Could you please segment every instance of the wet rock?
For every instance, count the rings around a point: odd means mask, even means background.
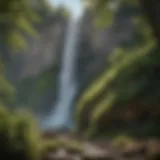
[[[58,136],[56,132],[51,129],[47,130],[45,130],[42,134],[42,138],[46,139],[50,139],[57,138],[57,136]]]
[[[81,154],[82,152],[83,151],[79,151],[73,148],[68,148],[70,149],[66,149],[67,153],[74,155],[77,154]]]
[[[114,160],[116,159],[112,156],[106,155],[85,155],[83,158],[83,160]]]
[[[121,153],[122,156],[126,158],[137,157],[143,156],[144,157],[145,156],[147,151],[145,145],[142,143],[138,143],[134,142],[136,143],[132,143],[124,147],[124,148]]]
[[[84,152],[83,159],[86,160],[113,160],[115,159],[113,155],[108,151],[102,148],[92,144],[88,143],[87,142],[84,146]]]
[[[70,155],[68,154],[67,153],[64,149],[59,149],[56,153],[52,153],[48,154],[46,158],[44,159],[47,160],[71,160],[72,159]]]

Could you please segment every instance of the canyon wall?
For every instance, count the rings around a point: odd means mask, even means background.
[[[107,57],[112,54],[113,50],[121,45],[121,43],[131,41],[134,33],[134,26],[132,22],[131,15],[130,13],[126,16],[124,8],[122,8],[124,7],[120,8],[114,21],[112,25],[105,28],[98,28],[95,26],[93,14],[88,11],[85,13],[82,20],[80,44],[79,45],[78,67],[77,75],[81,88],[85,90],[88,85],[89,84],[105,71],[108,65],[107,61]]]
[[[61,63],[61,55],[63,51],[64,43],[64,38],[66,31],[66,26],[67,18],[57,18],[53,17],[55,18],[51,18],[46,22],[42,26],[38,27],[39,33],[39,39],[28,38],[29,46],[27,50],[22,53],[17,55],[13,55],[9,64],[9,68],[8,70],[10,78],[12,82],[15,86],[17,90],[17,102],[19,106],[30,108],[37,114],[41,114],[42,113],[46,114],[50,112],[52,104],[55,102],[57,94],[57,77],[58,79]],[[116,14],[118,15],[114,22],[112,26],[101,29],[102,28],[97,28],[94,24],[94,19],[91,12],[86,11],[83,16],[81,21],[81,31],[79,39],[80,39],[77,50],[78,52],[76,73],[77,81],[79,85],[76,101],[78,101],[83,93],[90,84],[105,71],[108,65],[107,62],[107,58],[118,45],[123,41],[128,41],[131,39],[133,32],[133,26],[130,18],[124,14]],[[118,12],[122,13],[123,9]],[[74,108],[76,109],[76,104]]]
[[[8,62],[8,76],[10,80],[15,87],[17,91],[17,105],[20,107],[30,108],[32,110],[37,114],[43,113],[45,111],[47,112],[52,104],[56,98],[56,94],[57,88],[56,84],[61,62],[61,55],[63,48],[63,46],[67,20],[67,18],[65,17],[52,16],[45,20],[43,24],[36,26],[39,34],[38,38],[33,38],[29,37],[27,38],[28,42],[28,48],[21,53],[16,54],[12,54]]]
[[[82,26],[82,36],[80,44],[80,49],[78,65],[79,71],[77,75],[81,81],[80,82],[80,88],[79,93],[77,99],[76,114],[78,121],[80,129],[85,129],[89,127],[88,124],[90,120],[90,115],[92,112],[94,105],[99,104],[103,101],[104,95],[105,97],[106,92],[104,92],[100,95],[99,96],[97,95],[99,101],[93,99],[91,103],[84,103],[83,105],[84,99],[84,97],[87,96],[85,91],[90,87],[91,89],[91,86],[95,80],[99,78],[104,72],[106,73],[109,65],[108,63],[108,59],[115,49],[120,47],[123,43],[124,44],[131,42],[133,38],[135,30],[134,25],[132,21],[132,13],[126,15],[126,9],[122,6],[117,13],[114,20],[112,25],[105,28],[97,28],[94,24],[94,19],[92,13],[88,13],[84,14],[84,16]],[[91,96],[96,93],[91,93],[90,98]]]

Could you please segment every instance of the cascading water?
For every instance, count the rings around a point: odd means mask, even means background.
[[[75,97],[77,87],[75,79],[76,57],[78,39],[78,35],[80,28],[80,18],[71,18],[68,23],[68,32],[66,38],[63,55],[62,56],[62,68],[60,74],[59,94],[56,105],[55,106],[53,111],[47,120],[43,123],[43,128],[52,128],[56,129],[69,128],[73,126],[72,115],[72,103]]]

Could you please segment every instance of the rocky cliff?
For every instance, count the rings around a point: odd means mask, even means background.
[[[53,15],[45,20],[42,24],[38,25],[37,28],[39,34],[38,38],[34,38],[28,37],[28,46],[26,50],[20,54],[12,55],[8,64],[8,75],[13,84],[17,90],[17,102],[18,106],[22,106],[25,107],[30,108],[38,114],[39,112],[48,111],[51,105],[56,97],[56,89],[57,91],[56,83],[56,79],[59,72],[59,68],[61,61],[61,54],[63,47],[66,25],[67,21],[67,17],[61,17]]]
[[[92,97],[92,94],[94,94],[94,91],[90,92],[90,95],[86,95],[87,89],[88,88],[92,88],[91,91],[94,87],[94,82],[92,85],[92,82],[99,78],[103,76],[104,71],[107,72],[108,60],[109,57],[112,53],[114,49],[118,48],[123,44],[121,43],[126,44],[132,40],[133,39],[134,31],[134,25],[132,21],[132,13],[126,15],[126,9],[123,5],[117,13],[113,23],[111,26],[102,29],[98,28],[94,25],[94,18],[91,13],[86,13],[84,16],[82,26],[82,33],[84,34],[80,44],[82,49],[81,54],[79,54],[79,67],[81,70],[81,72],[79,72],[79,76],[84,78],[81,82],[81,84],[82,90],[81,90],[78,98],[77,109],[78,122],[80,123],[80,127],[83,131],[83,127],[87,128],[89,123],[90,119],[91,110],[93,110],[93,106],[96,105],[100,104],[103,100],[104,96],[107,92],[104,90],[104,92],[98,96],[96,97],[100,97],[88,103],[85,103],[86,96]],[[84,44],[87,46],[86,48],[82,47]]]
[[[82,17],[81,35],[79,48],[78,65],[78,72],[77,76],[78,76],[80,80],[83,79],[80,83],[84,84],[84,86],[88,79],[89,83],[92,78],[94,79],[99,75],[106,69],[107,65],[107,58],[109,54],[123,42],[127,42],[131,41],[132,37],[133,37],[134,29],[131,17],[131,13],[126,16],[125,12],[124,7],[121,7],[118,12],[113,24],[111,26],[104,28],[97,28],[94,22],[94,18],[92,13],[88,11],[85,12],[83,18]]]
[[[158,92],[159,88],[158,82],[159,76],[158,72],[159,64],[159,50],[156,45],[149,25],[144,19],[143,15],[135,11],[138,7],[132,10],[132,6],[128,5],[127,7],[123,6],[118,12],[112,26],[107,29],[99,31],[104,34],[96,34],[95,30],[91,29],[90,36],[95,38],[90,42],[99,55],[100,51],[98,48],[103,48],[106,53],[102,58],[106,60],[105,63],[109,63],[108,69],[106,66],[105,72],[102,75],[95,78],[93,83],[89,83],[86,90],[80,94],[77,106],[77,121],[79,130],[83,131],[88,131],[88,133],[95,133],[99,135],[104,134],[104,135],[125,134],[136,137],[144,137],[146,136],[155,137],[160,135],[158,130],[160,109],[159,108],[159,96]],[[97,74],[96,69],[91,73]],[[87,77],[90,79],[89,75],[89,71]],[[89,64],[93,64],[94,60]],[[103,65],[102,60],[100,65]],[[99,58],[95,59],[96,62]],[[99,39],[96,42],[95,39]],[[97,71],[101,73],[101,70]],[[112,52],[114,48],[114,52]]]

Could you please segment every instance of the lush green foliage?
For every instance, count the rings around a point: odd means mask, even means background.
[[[0,104],[5,105],[10,105],[14,102],[15,98],[15,91],[13,87],[8,81],[5,77],[4,72],[5,68],[3,63],[1,61],[0,63]]]
[[[113,23],[114,17],[117,13],[119,6],[120,8],[121,3],[123,3],[123,5],[130,5],[130,7],[132,6],[132,8],[130,8],[130,12],[131,11],[133,11],[139,4],[137,0],[131,1],[133,0],[84,0],[85,2],[83,3],[87,3],[88,8],[93,12],[95,20],[95,24],[99,27],[106,27],[106,25],[111,25]]]
[[[6,47],[6,49],[9,45],[10,50],[15,51],[19,51],[27,48],[28,47],[27,38],[30,37],[39,38],[39,33],[38,35],[36,24],[40,25],[40,23],[45,23],[47,17],[55,15],[56,11],[49,3],[48,0],[31,1],[27,0],[12,0],[14,1],[8,0],[2,0],[0,3],[0,20],[1,34],[3,39],[2,42]]]
[[[40,134],[39,130],[37,129],[35,121],[33,117],[25,111],[11,113],[1,106],[0,109],[0,159],[6,159],[10,160],[13,159],[22,160],[20,159],[29,160],[36,160],[40,159],[42,146]]]
[[[40,130],[37,128],[37,124],[34,118],[28,111],[24,110],[18,110],[13,112],[9,112],[5,107],[1,105],[0,108],[0,159],[6,159],[10,160],[12,159],[23,160],[38,160],[45,156],[50,152],[58,151],[57,150],[57,149],[64,148],[70,152],[82,152],[83,148],[82,144],[74,141],[64,141],[60,139],[59,140],[51,139],[42,139]]]
[[[124,112],[124,107],[125,105],[128,109],[132,103],[138,104],[142,104],[146,106],[143,110],[145,112],[149,110],[153,112],[159,111],[159,100],[160,96],[159,92],[160,88],[159,82],[160,78],[158,72],[160,64],[160,60],[159,47],[157,44],[155,39],[152,34],[152,30],[142,15],[133,15],[133,23],[135,26],[135,33],[133,38],[131,42],[125,43],[115,50],[110,56],[108,62],[110,64],[108,69],[86,90],[82,96],[79,101],[77,110],[78,124],[80,128],[84,125],[81,121],[83,116],[86,110],[90,108],[90,113],[86,115],[88,115],[89,131],[93,132],[97,132],[102,125],[102,121],[104,123],[103,127],[104,131],[108,123],[112,124],[114,119],[109,120],[110,115],[114,114],[118,116],[111,116],[113,117],[117,117],[121,115],[117,113],[116,114],[116,110],[122,112],[123,117],[125,117]],[[93,7],[97,8],[106,6],[102,3],[99,4],[100,1],[97,1],[97,4]],[[105,14],[108,13],[106,8],[104,8]],[[130,7],[131,3],[127,6]],[[105,3],[108,1],[102,1]],[[103,121],[99,120],[103,118]],[[87,126],[83,128],[87,129]]]
[[[94,0],[88,0],[85,3],[87,2],[90,9],[96,13],[95,17],[99,20],[97,21],[101,23],[99,24],[106,24],[107,21],[111,22],[113,18],[117,11],[117,8],[122,5],[120,4],[127,5],[131,5],[135,7],[140,7],[143,12],[143,13],[145,16],[145,18],[148,22],[152,28],[152,29],[154,36],[158,42],[159,44],[160,40],[160,30],[159,32],[160,24],[159,25],[160,18],[156,15],[160,14],[156,11],[158,11],[160,6],[159,0],[133,0]],[[103,21],[100,20],[103,19]]]
[[[1,28],[3,35],[4,40],[10,45],[12,49],[23,49],[25,48],[27,44],[25,40],[24,39],[24,34],[37,35],[37,34],[33,26],[33,23],[37,22],[39,19],[38,15],[36,13],[31,6],[30,1],[26,0],[12,0],[14,1],[6,0],[2,0],[0,3],[0,20]]]
[[[6,159],[10,160],[13,159],[22,160],[20,159],[27,160],[39,160],[43,152],[43,142],[40,135],[40,131],[38,130],[36,122],[32,115],[29,114],[29,112],[20,110],[12,112],[6,109],[13,105],[15,106],[14,102],[15,98],[15,91],[13,87],[5,77],[5,66],[3,62],[3,57],[0,57],[2,60],[0,63],[0,159]],[[45,17],[44,12],[47,13],[46,8],[44,9],[42,5],[41,8],[36,9],[37,6],[35,6],[27,0],[2,0],[0,3],[0,13],[1,41],[1,47],[2,51],[1,55],[7,53],[4,51],[11,49],[12,51],[16,49],[16,50],[25,49],[27,43],[25,39],[28,36],[36,36],[37,34],[36,30],[34,29],[35,23],[39,21],[39,13],[43,18]],[[43,9],[43,13],[39,12]],[[39,7],[39,3],[37,3],[38,7]]]

